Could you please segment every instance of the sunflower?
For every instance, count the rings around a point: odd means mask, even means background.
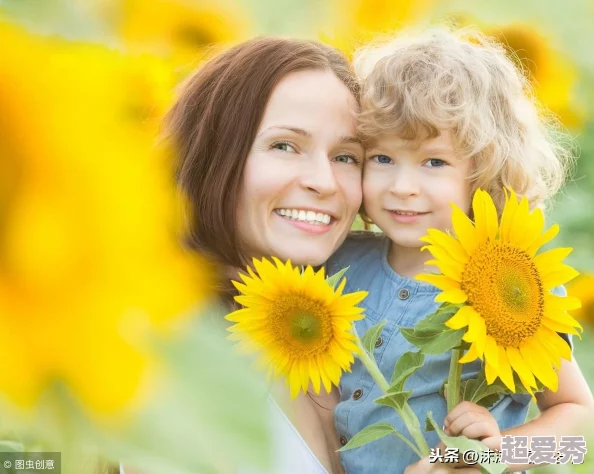
[[[568,295],[578,298],[582,302],[582,307],[571,312],[576,319],[590,325],[594,324],[594,274],[582,274],[567,286]]]
[[[133,51],[151,52],[170,58],[177,69],[195,66],[205,52],[213,45],[228,44],[251,37],[251,29],[248,12],[235,3],[233,6],[211,0],[192,2],[185,0],[125,0],[118,3],[118,8],[114,7],[116,28],[127,47]]]
[[[577,275],[577,271],[561,262],[570,252],[571,248],[556,248],[537,254],[538,250],[559,232],[556,224],[544,232],[544,216],[540,208],[530,212],[527,198],[518,199],[513,191],[506,193],[506,200],[500,221],[494,204],[488,193],[478,189],[473,198],[474,224],[461,209],[453,206],[452,222],[456,237],[430,228],[427,236],[422,238],[434,259],[426,263],[439,267],[442,275],[422,274],[415,278],[434,285],[442,290],[435,301],[462,305],[455,315],[446,322],[447,327],[454,329],[468,328],[462,339],[471,344],[468,351],[460,360],[461,364],[484,358],[487,382],[491,385],[498,376],[511,391],[515,393],[514,371],[529,394],[537,387],[536,379],[553,391],[557,391],[558,377],[553,367],[559,367],[562,359],[571,360],[570,348],[557,332],[579,335],[580,324],[566,312],[578,308],[581,303],[576,298],[555,296],[550,290],[569,281]]]
[[[169,159],[153,151],[154,138],[130,98],[137,83],[133,76],[150,75],[149,63],[138,62],[102,46],[36,36],[17,26],[0,21],[0,43],[12,46],[0,50],[0,107],[6,119],[0,122],[0,175],[8,177],[0,182],[0,360],[7,361],[0,376],[0,391],[17,409],[33,410],[56,381],[60,381],[89,413],[101,418],[133,406],[151,372],[153,355],[138,339],[139,327],[156,335],[166,332],[208,297],[207,283],[210,273],[203,259],[188,255],[178,243],[179,221],[175,211],[179,203],[165,163]],[[155,87],[159,97],[159,81],[146,80],[146,95]]]
[[[346,280],[342,281],[335,290],[326,282],[323,269],[316,272],[309,266],[301,273],[297,267],[292,267],[290,261],[284,264],[274,257],[274,264],[266,259],[252,261],[258,276],[248,267],[249,276],[240,274],[243,283],[233,282],[241,294],[234,299],[244,307],[228,315],[225,319],[237,323],[229,328],[231,340],[239,341],[238,348],[248,353],[260,353],[259,362],[268,369],[269,375],[275,377],[286,376],[293,398],[301,391],[306,391],[311,380],[315,393],[320,393],[320,380],[329,393],[332,384],[338,385],[342,370],[349,370],[354,360],[353,353],[358,352],[354,336],[351,332],[352,322],[363,318],[363,309],[356,306],[368,293],[362,291],[349,294],[342,294]]]
[[[356,49],[382,34],[389,35],[405,26],[409,26],[414,23],[427,22],[436,3],[432,0],[361,0],[332,0],[330,7],[332,11],[332,24],[322,28],[319,36],[321,40],[334,46],[351,56]]]

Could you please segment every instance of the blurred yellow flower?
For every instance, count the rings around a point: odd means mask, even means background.
[[[0,50],[0,107],[3,117],[0,127],[0,176],[10,176],[0,181],[0,360],[4,361],[0,381],[0,389],[15,405],[30,409],[48,386],[57,381],[63,382],[91,413],[105,413],[125,407],[139,392],[139,384],[147,375],[151,356],[136,337],[139,326],[164,331],[205,299],[208,276],[205,262],[186,254],[177,243],[179,224],[178,199],[171,181],[171,163],[153,149],[153,136],[139,119],[136,97],[154,94],[157,109],[163,92],[151,90],[152,71],[135,58],[125,57],[101,46],[69,43],[53,38],[38,38],[18,27],[0,22],[0,44],[11,46]],[[146,71],[146,89],[139,92],[137,78]]]
[[[330,14],[332,24],[322,28],[320,32],[320,39],[344,51],[347,55],[352,56],[354,50],[381,35],[391,34],[403,27],[407,27],[419,22],[427,20],[435,1],[431,0],[332,0]]]
[[[512,52],[512,58],[526,71],[534,87],[537,98],[541,103],[558,116],[567,127],[580,127],[585,121],[585,109],[571,97],[578,78],[578,69],[562,52],[555,50],[544,34],[531,25],[525,24],[511,24],[500,26],[484,26],[482,31],[496,38]]]
[[[171,58],[177,67],[194,67],[208,47],[247,39],[250,34],[250,26],[247,11],[242,11],[236,1],[232,6],[223,2],[216,2],[212,0],[205,0],[198,2],[192,2],[188,0],[122,0],[118,27],[120,35],[126,44],[134,51],[147,51]]]
[[[233,282],[241,294],[234,299],[245,307],[226,316],[227,320],[237,323],[229,328],[231,340],[239,341],[238,347],[249,353],[260,352],[260,363],[274,376],[285,376],[293,398],[301,391],[307,392],[310,380],[316,393],[320,392],[321,382],[329,393],[333,384],[338,386],[342,370],[349,370],[354,360],[353,354],[358,352],[354,336],[351,331],[352,322],[363,318],[363,309],[356,306],[368,293],[363,291],[347,294],[342,294],[346,279],[342,281],[336,290],[324,279],[324,269],[315,272],[310,265],[302,272],[288,262],[284,264],[274,257],[274,263],[265,259],[253,261],[257,275],[248,267],[249,276],[240,274],[243,283]]]
[[[587,324],[594,324],[594,274],[581,274],[567,286],[568,295],[576,298],[580,300],[582,304],[582,307],[571,312],[577,320],[581,321]]]

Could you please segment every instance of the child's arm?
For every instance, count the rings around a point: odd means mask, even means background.
[[[532,421],[505,431],[500,432],[495,420],[488,410],[468,402],[464,402],[456,407],[446,418],[444,424],[448,433],[452,435],[462,435],[476,439],[480,439],[491,449],[500,449],[501,437],[506,435],[517,436],[555,436],[557,440],[566,435],[584,435],[578,431],[581,427],[586,426],[594,407],[594,398],[575,360],[570,362],[564,361],[558,373],[559,379],[559,387],[557,392],[546,390],[541,393],[535,394],[541,414]],[[537,466],[533,464],[510,465],[507,471],[512,472],[530,469]]]

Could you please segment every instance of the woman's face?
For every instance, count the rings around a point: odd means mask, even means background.
[[[344,240],[360,206],[362,198],[361,174],[364,151],[356,136],[355,99],[347,88],[332,72],[320,70],[307,70],[289,74],[280,81],[271,94],[255,139],[247,159],[238,206],[238,229],[243,251],[250,257],[275,256],[284,261],[289,259],[295,264],[319,265],[326,261]]]

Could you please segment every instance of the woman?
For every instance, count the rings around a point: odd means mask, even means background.
[[[210,257],[220,268],[220,294],[231,309],[233,289],[230,283],[253,257],[275,257],[302,265],[322,265],[344,240],[361,205],[361,165],[365,153],[356,133],[356,114],[358,106],[358,86],[347,59],[337,50],[315,42],[272,38],[261,38],[243,43],[215,57],[196,71],[185,84],[178,100],[167,117],[167,135],[177,147],[179,183],[190,201],[192,213],[189,223],[189,243],[192,248]],[[333,426],[332,409],[337,400],[335,394],[299,397],[288,406],[287,418],[271,400],[275,436],[273,473],[311,473],[342,472],[336,451],[341,446]]]
[[[356,114],[358,102],[358,87],[347,59],[335,49],[315,42],[270,38],[262,38],[243,43],[217,56],[205,64],[188,80],[167,119],[167,134],[177,146],[179,183],[189,198],[193,213],[189,223],[190,246],[213,259],[221,270],[221,295],[231,306],[233,292],[229,280],[254,257],[274,256],[303,265],[321,265],[345,239],[361,203],[361,167],[363,148],[356,136]],[[340,446],[333,427],[331,409],[321,408],[329,402],[304,396],[291,403],[288,414],[298,433],[280,417],[276,420],[288,427],[289,445],[280,458],[300,450],[306,462],[310,448],[319,462],[306,464],[310,470],[317,464],[318,471],[308,471],[295,465],[294,472],[337,472],[340,468],[335,452]]]

